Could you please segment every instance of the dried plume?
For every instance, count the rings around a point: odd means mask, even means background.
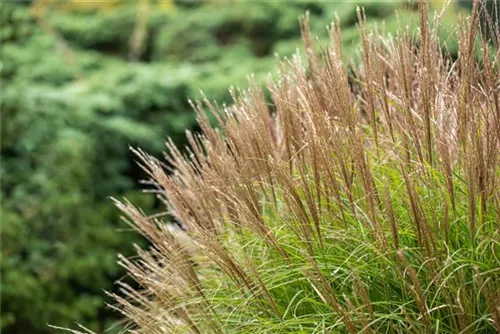
[[[280,76],[267,85],[273,103],[269,104],[260,88],[252,82],[248,91],[232,90],[234,104],[221,108],[207,99],[193,103],[202,133],[187,133],[189,147],[181,150],[169,140],[165,163],[139,150],[135,151],[156,192],[174,218],[185,227],[185,231],[173,228],[159,217],[150,217],[127,201],[115,201],[129,223],[151,243],[150,249],[138,249],[138,258],[120,260],[140,289],[122,284],[116,307],[130,322],[127,330],[133,333],[250,333],[311,332],[360,333],[390,332],[401,333],[489,333],[500,330],[500,80],[498,36],[481,34],[483,21],[499,30],[492,20],[478,20],[486,14],[476,2],[470,17],[458,26],[459,50],[455,61],[445,54],[437,36],[437,20],[429,23],[427,2],[419,2],[420,26],[418,37],[405,30],[392,39],[368,34],[363,10],[358,11],[362,51],[359,63],[345,63],[342,57],[340,23],[331,24],[329,46],[314,47],[307,16],[300,22],[308,61],[303,63],[299,56],[279,62]],[[206,113],[214,115],[217,125],[211,123]]]

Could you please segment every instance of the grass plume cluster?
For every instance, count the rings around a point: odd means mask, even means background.
[[[268,85],[273,105],[267,103],[263,93],[255,84],[246,91],[233,91],[234,105],[220,107],[207,100],[195,103],[202,134],[187,133],[190,145],[187,154],[169,142],[165,163],[141,151],[136,151],[158,197],[166,203],[171,214],[186,227],[186,232],[173,229],[158,216],[148,216],[128,201],[116,203],[130,222],[152,245],[148,250],[138,249],[138,258],[120,260],[140,289],[123,284],[117,308],[130,322],[129,330],[135,333],[440,333],[491,333],[500,330],[500,72],[499,65],[498,36],[489,35],[486,41],[482,30],[499,31],[490,20],[481,20],[477,2],[469,18],[457,26],[460,52],[456,61],[444,56],[436,34],[440,14],[429,24],[427,2],[419,2],[420,24],[418,37],[405,30],[391,39],[366,32],[364,12],[359,10],[359,29],[363,40],[360,65],[343,63],[339,23],[332,24],[330,45],[315,46],[305,18],[301,25],[307,59],[303,64],[299,57],[279,62],[280,77]],[[207,110],[217,119],[217,127],[210,125]]]

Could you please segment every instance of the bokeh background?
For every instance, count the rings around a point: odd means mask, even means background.
[[[182,146],[185,129],[196,130],[194,116],[187,98],[198,99],[202,90],[210,99],[230,103],[228,88],[234,86],[247,87],[247,76],[253,73],[258,84],[264,84],[268,76],[277,73],[275,55],[290,57],[301,44],[298,17],[308,10],[311,16],[311,29],[323,42],[328,40],[326,26],[338,15],[342,24],[345,56],[355,58],[359,49],[356,24],[356,6],[365,6],[369,25],[385,33],[394,33],[399,26],[416,26],[415,2],[222,2],[218,1],[188,2],[144,0],[140,1],[6,1],[0,2],[1,146],[1,333],[53,333],[47,324],[75,327],[76,321],[98,332],[116,332],[121,326],[115,324],[118,315],[104,305],[108,300],[102,290],[114,291],[114,281],[124,278],[124,273],[116,263],[116,253],[133,256],[133,243],[144,245],[143,241],[121,221],[108,197],[126,197],[151,213],[164,210],[152,195],[142,193],[139,181],[145,177],[134,161],[128,146],[138,147],[160,157],[166,135]],[[443,18],[442,38],[446,39],[451,55],[456,49],[448,29],[461,16],[466,16],[470,3],[452,2]],[[442,2],[433,2],[434,9],[442,6]]]

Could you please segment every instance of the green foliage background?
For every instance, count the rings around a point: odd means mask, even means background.
[[[141,194],[138,182],[144,176],[134,162],[128,146],[138,146],[160,157],[165,135],[182,144],[184,129],[194,129],[194,117],[187,98],[199,98],[201,89],[211,99],[229,103],[228,89],[231,85],[245,87],[248,74],[254,73],[258,83],[264,83],[268,73],[276,73],[274,54],[290,56],[301,43],[297,18],[307,10],[311,13],[312,31],[323,40],[327,40],[326,26],[338,15],[343,25],[346,56],[357,51],[356,2],[234,2],[147,2],[147,12],[141,12],[141,2],[125,1],[110,1],[94,6],[79,6],[77,1],[27,2],[2,1],[0,5],[1,71],[1,107],[2,117],[1,140],[1,256],[1,332],[6,333],[48,333],[53,331],[46,325],[71,326],[76,321],[102,333],[118,317],[105,307],[103,290],[113,290],[113,282],[125,275],[116,263],[116,253],[132,254],[132,242],[143,242],[119,220],[118,213],[108,200],[109,196],[127,197],[149,212],[162,209],[152,196]],[[364,3],[370,24],[393,32],[399,23],[412,24],[413,8],[406,3]],[[144,34],[134,60],[130,60],[131,40],[142,14]],[[455,9],[444,18],[450,22],[456,19]]]

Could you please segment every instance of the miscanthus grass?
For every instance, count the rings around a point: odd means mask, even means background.
[[[127,330],[136,333],[492,333],[500,330],[500,84],[498,27],[483,15],[475,3],[471,16],[456,26],[459,42],[458,59],[452,60],[443,53],[436,33],[439,17],[430,21],[426,2],[419,2],[420,24],[418,35],[405,31],[390,39],[366,32],[363,10],[359,11],[359,28],[362,39],[362,61],[357,65],[343,63],[339,23],[332,24],[330,45],[312,43],[306,17],[301,26],[307,58],[304,62],[299,57],[279,62],[280,78],[268,84],[272,105],[267,103],[263,92],[254,84],[246,91],[233,91],[234,105],[220,107],[206,99],[195,104],[202,134],[188,133],[189,147],[180,151],[171,141],[164,162],[141,151],[136,151],[157,195],[186,230],[174,229],[158,216],[149,216],[127,201],[115,202],[132,225],[150,241],[151,248],[138,250],[138,258],[120,260],[140,288],[122,284],[116,308],[130,321]],[[207,112],[216,118],[217,126],[211,126]]]

